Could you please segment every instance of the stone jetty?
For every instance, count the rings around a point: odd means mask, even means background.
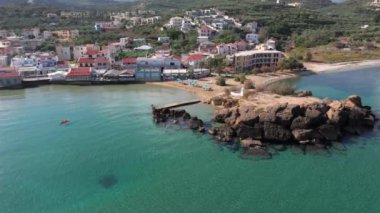
[[[156,123],[170,122],[173,123],[182,123],[186,125],[191,129],[201,132],[206,132],[211,135],[218,141],[224,143],[239,143],[240,147],[252,153],[267,154],[267,147],[272,144],[289,145],[305,145],[325,148],[329,148],[332,143],[339,142],[345,135],[357,135],[361,134],[365,131],[374,128],[376,117],[369,106],[363,106],[360,97],[353,95],[344,100],[339,101],[335,100],[325,100],[319,103],[314,103],[305,105],[289,104],[276,104],[265,109],[258,110],[254,107],[240,106],[229,108],[225,108],[215,111],[213,121],[222,124],[217,127],[205,129],[203,125],[203,121],[195,117],[193,117],[184,110],[164,109],[157,109],[153,108],[153,118]]]

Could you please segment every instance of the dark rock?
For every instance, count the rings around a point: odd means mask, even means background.
[[[299,116],[297,117],[292,121],[290,129],[292,130],[297,129],[308,129],[310,126],[311,122],[309,118],[307,117],[303,117]]]
[[[257,139],[262,139],[262,125],[258,123],[257,123],[252,126],[250,126],[243,124],[238,125],[237,130],[237,135],[242,139],[250,138]]]
[[[188,113],[185,113],[183,116],[184,121],[185,120],[189,120],[191,117],[192,116]]]
[[[206,128],[205,127],[201,127],[197,130],[201,133],[205,133],[206,132]]]
[[[113,175],[106,175],[101,177],[100,177],[98,181],[98,183],[104,187],[105,188],[110,188],[115,185],[118,181],[116,177]]]
[[[232,111],[229,109],[220,109],[222,110],[218,110],[214,112],[214,121],[220,123],[225,123],[225,119],[229,117],[230,115],[231,117]]]
[[[283,127],[279,125],[267,122],[263,124],[263,137],[265,140],[279,142],[286,142],[291,140],[292,136],[291,132]]]
[[[315,108],[308,108],[305,113],[305,117],[309,119],[310,121],[309,125],[316,126],[320,125],[325,120],[324,117],[323,113],[319,110]]]
[[[240,116],[238,120],[238,123],[241,123],[247,125],[253,126],[254,124],[259,122],[259,115],[255,110],[253,107],[240,107],[239,112]]]
[[[214,136],[217,135],[218,132],[216,128],[212,128],[208,129],[208,132],[209,134]]]
[[[275,111],[271,111],[273,112],[263,112],[259,114],[259,119],[260,123],[271,122],[271,123],[275,123],[277,121],[277,117]]]
[[[214,106],[222,106],[224,104],[225,100],[224,98],[220,97],[215,97],[211,99],[211,104]]]
[[[197,118],[198,117],[193,117],[188,121],[188,125],[190,129],[197,130],[202,127],[203,127],[203,121]]]
[[[340,130],[337,126],[329,124],[324,124],[318,128],[319,133],[328,141],[338,141],[341,135]]]
[[[230,125],[234,126],[237,121],[237,120],[239,117],[240,116],[238,108],[232,108],[231,110],[230,108],[230,113],[228,117],[225,118],[225,123]]]
[[[278,123],[286,127],[289,127],[291,124],[293,119],[303,113],[300,106],[298,105],[288,105],[284,110],[277,112],[276,116],[277,118]]]
[[[294,139],[300,142],[305,141],[310,141],[314,139],[314,134],[315,136],[314,130],[310,129],[296,129],[292,131],[292,136],[293,134]]]
[[[229,108],[235,107],[238,106],[239,102],[238,99],[226,99],[223,104],[224,107]]]
[[[296,91],[295,94],[297,97],[307,97],[312,96],[312,92],[308,90],[303,90],[299,91]]]
[[[249,139],[245,139],[240,141],[240,145],[242,148],[246,148],[258,146],[262,146],[263,145],[261,141],[257,140]]]
[[[353,96],[350,96],[346,99],[355,105],[356,107],[360,107],[361,109],[362,105],[361,97],[356,95],[351,95]]]
[[[186,111],[184,110],[172,110],[173,114],[174,117],[177,118],[183,117],[186,113]]]
[[[346,125],[347,122],[349,117],[349,111],[345,109],[347,108],[342,108],[338,109],[330,108],[328,112],[326,114],[329,121],[329,123],[333,124],[342,125]]]
[[[366,127],[370,128],[374,128],[375,124],[375,120],[374,116],[370,115],[369,115],[362,120],[362,124]]]
[[[218,133],[216,137],[217,140],[223,142],[227,143],[231,142],[236,135],[236,133],[234,129],[229,126],[225,126],[218,128]]]
[[[288,105],[287,103],[284,103],[280,104],[275,104],[275,105],[268,108],[267,112],[272,113],[270,114],[275,114],[280,111],[284,110]]]
[[[252,146],[254,147],[249,147],[246,151],[246,153],[253,156],[258,157],[261,159],[271,159],[272,155],[268,150],[266,147],[260,146]]]

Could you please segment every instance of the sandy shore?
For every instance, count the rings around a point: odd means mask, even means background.
[[[348,71],[359,68],[361,68],[380,67],[380,60],[368,60],[364,61],[358,61],[346,62],[329,64],[327,63],[304,63],[305,67],[309,70],[316,73],[331,72]]]

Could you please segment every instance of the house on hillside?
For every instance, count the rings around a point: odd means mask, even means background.
[[[206,42],[204,42],[200,43],[198,50],[200,52],[206,53],[215,54],[217,53],[216,44],[212,42],[208,41]]]
[[[206,61],[208,57],[207,55],[199,54],[193,54],[191,55],[190,55],[184,60],[184,64],[189,67],[196,68],[205,68],[201,65],[207,62]]]
[[[255,33],[248,33],[247,35],[246,33],[245,40],[251,43],[255,43],[255,44],[259,43],[259,34]]]
[[[250,22],[249,22],[245,25],[244,25],[243,29],[247,31],[247,32],[256,33],[258,29],[258,23],[256,21],[252,21]]]
[[[198,29],[198,35],[201,37],[207,37],[209,38],[213,36],[213,29],[208,26],[204,25],[202,26]]]

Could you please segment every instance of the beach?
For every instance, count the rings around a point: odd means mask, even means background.
[[[254,85],[264,87],[282,80],[323,73],[332,72],[339,72],[348,71],[360,68],[380,67],[380,60],[368,60],[366,61],[357,61],[338,63],[333,64],[309,62],[304,64],[306,71],[281,71],[273,73],[263,73],[252,75],[247,75],[246,78],[252,81]],[[230,91],[239,92],[242,85],[240,82],[236,82],[233,78],[227,78],[226,81],[227,86],[219,86],[215,84],[215,77],[208,77],[197,81],[198,87],[194,87],[187,84],[181,84],[175,81],[159,82],[149,82],[148,84],[174,88],[184,90],[198,96],[203,102],[207,103],[214,97],[224,95],[227,88]],[[236,99],[240,99],[240,104],[247,105],[254,105],[258,107],[263,107],[275,103],[281,103],[285,102],[298,104],[303,103],[307,104],[309,103],[322,101],[320,99],[313,97],[304,97],[302,98],[286,96],[281,96],[264,92],[256,92],[253,96],[247,99],[243,99],[240,97],[232,97]],[[205,85],[213,89],[211,91],[206,91],[201,88]]]

